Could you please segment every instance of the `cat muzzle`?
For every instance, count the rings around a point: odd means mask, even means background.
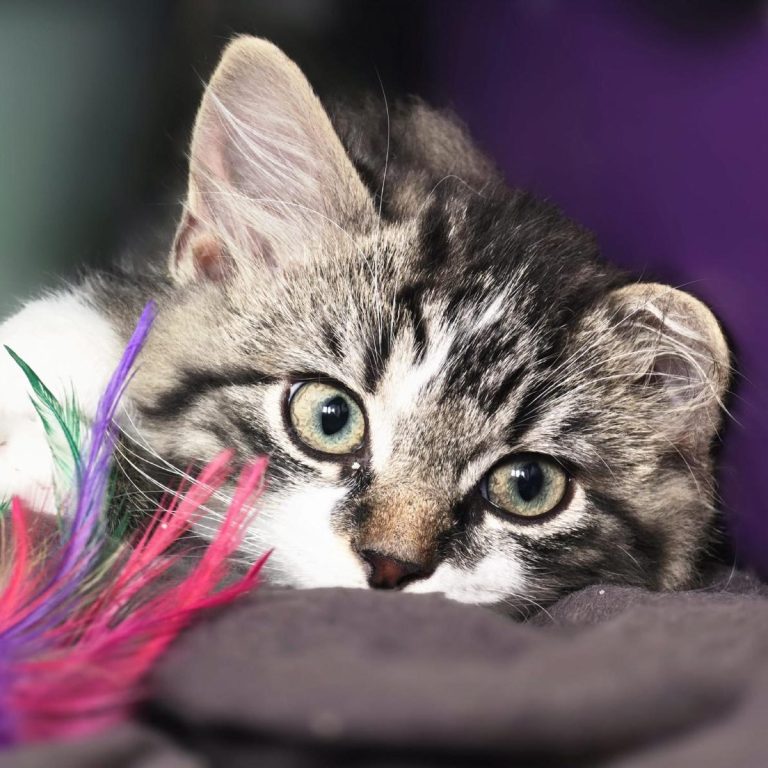
[[[371,588],[378,589],[400,589],[416,580],[427,578],[434,572],[434,566],[405,561],[370,549],[366,549],[358,552],[366,565],[368,583]]]

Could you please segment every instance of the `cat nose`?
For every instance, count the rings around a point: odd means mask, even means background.
[[[365,549],[360,552],[360,556],[370,567],[370,573],[368,577],[368,583],[371,588],[378,589],[400,589],[411,582],[428,577],[434,571],[433,567],[413,562],[404,561],[370,549]]]

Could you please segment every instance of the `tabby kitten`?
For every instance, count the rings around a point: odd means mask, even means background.
[[[131,273],[90,276],[80,285],[30,304],[0,328],[0,340],[16,349],[59,393],[74,387],[87,419],[145,301],[154,299],[159,315],[125,407],[123,466],[135,465],[150,491],[164,471],[196,465],[232,445],[240,458],[266,453],[271,459],[271,476],[245,547],[251,557],[274,546],[267,570],[274,581],[298,587],[343,586],[441,592],[457,601],[520,607],[602,580],[671,590],[691,583],[713,519],[712,447],[728,382],[729,352],[716,319],[699,300],[667,286],[634,282],[599,258],[592,237],[551,207],[507,186],[452,118],[416,102],[400,105],[388,118],[380,107],[338,112],[331,120],[296,65],[263,39],[239,38],[229,46],[203,97],[192,140],[188,194],[168,265]],[[29,406],[20,374],[4,359],[0,366],[0,495],[14,492],[45,508],[52,476],[44,437]],[[213,531],[220,516],[214,508],[199,531]]]

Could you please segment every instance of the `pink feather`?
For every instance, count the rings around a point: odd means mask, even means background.
[[[81,735],[109,726],[125,718],[142,696],[141,681],[178,633],[204,610],[228,603],[251,590],[256,584],[265,556],[255,563],[241,580],[217,592],[217,587],[228,572],[228,561],[240,544],[250,513],[250,505],[262,482],[266,461],[260,460],[246,466],[239,479],[235,495],[220,530],[190,573],[180,582],[166,586],[157,583],[184,554],[167,552],[201,515],[201,508],[229,477],[231,456],[226,452],[209,464],[186,495],[175,498],[172,505],[158,513],[148,531],[116,557],[109,575],[105,577],[96,597],[46,633],[44,649],[34,648],[31,655],[14,660],[13,680],[5,691],[3,707],[13,713],[15,743]],[[24,602],[40,581],[39,566],[30,557],[30,538],[21,504],[15,499],[12,508],[13,542],[13,571],[2,597],[0,635],[7,626],[7,617],[32,608]],[[32,602],[36,605],[47,598],[41,594]]]

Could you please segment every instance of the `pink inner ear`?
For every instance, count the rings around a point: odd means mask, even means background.
[[[376,221],[374,205],[324,110],[306,79],[286,56],[268,42],[241,37],[228,47],[206,90],[193,132],[186,213],[178,231],[172,268],[177,280],[201,278],[220,280],[232,270],[256,272],[262,268],[279,269],[307,257],[316,243],[338,238],[340,229],[348,237],[347,219],[360,229],[370,229]],[[202,235],[214,235],[215,241],[196,239]]]
[[[196,271],[207,279],[213,281],[221,281],[228,272],[229,260],[221,244],[212,234],[200,234],[194,238],[191,248]]]
[[[216,235],[206,230],[197,217],[187,210],[184,214],[173,247],[174,253],[173,257],[175,266],[179,268],[184,260],[189,260],[194,274],[212,281],[221,281],[229,271],[231,261],[225,249]]]

